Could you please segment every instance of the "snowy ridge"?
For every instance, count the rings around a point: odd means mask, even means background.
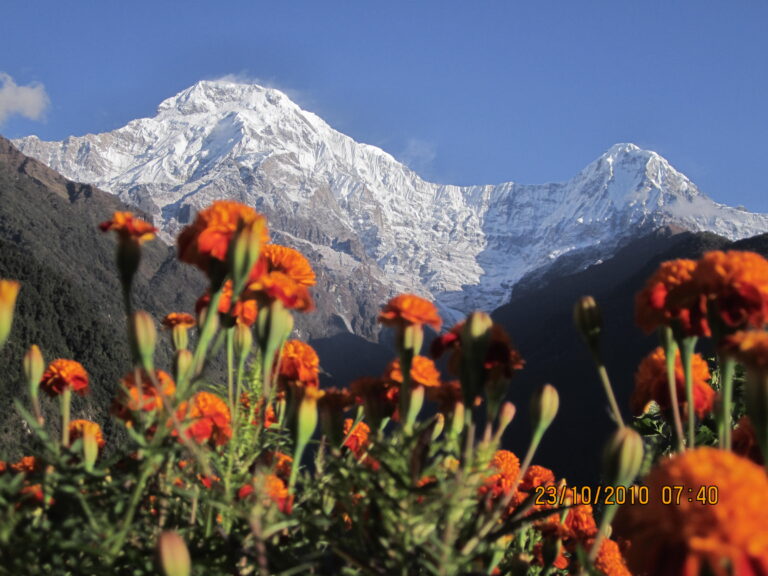
[[[566,183],[456,187],[427,182],[381,149],[353,141],[276,90],[226,81],[202,81],[161,103],[154,117],[135,120],[114,132],[68,138],[62,142],[43,142],[32,136],[14,142],[25,154],[35,157],[72,180],[92,183],[149,212],[169,240],[193,217],[195,211],[216,199],[229,198],[250,204],[269,216],[274,239],[313,252],[316,265],[338,284],[361,276],[394,292],[409,290],[437,300],[448,321],[473,309],[492,309],[506,301],[514,282],[565,254],[588,249],[592,259],[609,257],[616,247],[637,233],[671,224],[694,231],[706,230],[734,239],[768,232],[768,215],[753,214],[715,203],[659,155],[630,144],[617,144]],[[335,312],[347,328],[358,311],[337,303]]]

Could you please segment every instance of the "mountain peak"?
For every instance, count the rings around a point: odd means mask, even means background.
[[[288,96],[276,89],[264,87],[256,84],[224,78],[216,80],[206,80],[200,81],[165,100],[158,106],[158,114],[177,112],[185,115],[196,114],[208,114],[235,109],[258,109],[266,106],[283,107],[298,110],[299,108]]]
[[[172,238],[199,209],[217,199],[238,199],[267,214],[275,242],[286,243],[309,254],[325,277],[351,289],[343,303],[328,304],[324,321],[361,334],[359,310],[374,310],[393,291],[413,292],[436,300],[447,318],[455,319],[471,309],[491,309],[504,302],[519,278],[568,254],[582,266],[608,256],[627,239],[661,226],[674,225],[691,230],[709,230],[733,239],[768,231],[768,216],[750,214],[722,206],[700,194],[693,183],[659,155],[629,143],[616,144],[569,181],[542,185],[453,186],[428,183],[379,148],[359,143],[332,128],[319,117],[305,111],[279,90],[226,79],[199,82],[162,103],[156,117],[136,120],[110,133],[72,138],[60,143],[26,139],[17,142],[23,152],[38,158],[70,178],[95,184],[150,213],[166,237]],[[362,287],[350,278],[366,278]]]

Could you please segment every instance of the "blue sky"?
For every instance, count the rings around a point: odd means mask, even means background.
[[[238,74],[287,91],[296,101],[354,139],[382,147],[432,181],[457,184],[488,184],[511,180],[532,184],[568,179],[614,143],[628,141],[658,151],[715,200],[768,213],[767,163],[768,153],[768,3],[760,1],[735,3],[675,0],[642,2],[542,1],[284,1],[39,1],[9,0],[0,19],[0,84],[29,88],[0,100],[0,133],[11,138],[35,133],[45,140],[118,128],[134,118],[153,115],[159,102],[199,80]]]

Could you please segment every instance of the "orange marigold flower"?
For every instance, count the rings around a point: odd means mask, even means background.
[[[562,545],[553,563],[553,567],[562,570],[568,569],[570,563],[568,558],[565,555],[565,549]],[[543,552],[544,542],[540,542],[533,546],[532,552],[535,559],[535,565],[540,566],[544,566],[544,561]]]
[[[590,540],[596,536],[598,529],[594,519],[592,506],[588,504],[583,504],[579,495],[576,496],[573,507],[569,508],[568,513],[563,524],[567,538],[583,542]]]
[[[277,422],[277,417],[274,408],[270,404],[267,408],[263,423],[264,428],[268,428],[273,424]],[[245,410],[248,415],[251,411],[251,400],[248,393],[241,393],[240,404]],[[262,398],[254,408],[253,415],[252,424],[257,425],[261,411],[266,401]]]
[[[649,492],[648,505],[628,504],[621,507],[614,525],[616,532],[629,538],[632,543],[626,554],[628,566],[634,572],[645,574],[689,575],[710,572],[717,574],[722,573],[723,562],[727,560],[733,568],[733,573],[742,576],[761,576],[768,573],[768,477],[761,467],[735,454],[704,446],[661,461],[644,480]],[[703,489],[712,497],[710,486],[716,488],[717,504],[703,503],[696,498]],[[679,502],[675,497],[671,505],[667,505],[669,486],[681,487]]]
[[[739,331],[724,338],[720,345],[722,352],[728,355],[735,357],[738,361],[751,368],[762,370],[768,369],[768,332],[761,330],[750,330],[748,331]]]
[[[22,504],[29,503],[44,504],[44,497],[42,485],[38,483],[38,484],[27,485],[22,488],[19,493],[19,502],[16,507],[18,509]],[[53,498],[49,498],[48,505],[53,505],[54,501]]]
[[[440,412],[447,414],[454,412],[458,403],[463,403],[463,395],[460,382],[457,380],[443,381],[440,386],[427,388],[426,391],[428,399],[436,403]]]
[[[141,381],[137,382],[135,372],[128,373],[120,382],[121,385],[113,402],[111,411],[118,418],[130,425],[134,422],[134,413],[139,411],[150,412],[163,410],[165,397],[166,401],[174,395],[176,390],[175,382],[169,374],[161,370],[155,370],[155,379],[159,387],[156,387],[146,372],[142,370],[140,374]]]
[[[70,388],[74,392],[84,396],[88,391],[89,383],[89,378],[87,373],[83,366],[78,362],[66,359],[57,359],[49,364],[40,382],[40,387],[50,396],[56,396],[62,394],[66,388]]]
[[[527,470],[521,481],[519,489],[526,492],[530,492],[541,486],[546,486],[553,485],[556,481],[554,474],[550,469],[537,465],[532,465]]]
[[[715,304],[714,310],[727,327],[742,327],[746,325],[758,328],[762,327],[768,319],[768,261],[759,254],[751,252],[730,251],[726,252],[714,251],[705,254],[699,261],[693,275],[693,281],[701,293],[706,294],[709,300]]]
[[[310,345],[298,340],[289,340],[284,344],[280,358],[278,377],[280,382],[284,385],[291,383],[314,387],[319,386],[319,358],[316,352]]]
[[[635,375],[635,387],[631,399],[631,408],[635,414],[641,414],[648,403],[653,400],[664,410],[670,409],[669,388],[667,378],[665,354],[663,348],[658,347],[642,360]],[[710,374],[707,363],[699,354],[695,354],[692,359],[694,407],[696,415],[701,418],[712,410],[715,396],[715,392],[709,384]],[[686,413],[685,390],[685,378],[679,351],[676,355],[675,377],[677,393],[680,400],[680,407],[682,415]]]
[[[439,330],[442,325],[442,321],[434,304],[423,298],[412,294],[401,294],[391,299],[383,308],[377,320],[381,323],[390,326],[421,325],[430,325],[435,331]]]
[[[687,290],[692,289],[692,274],[697,264],[694,260],[684,259],[678,259],[662,263],[653,275],[648,279],[643,290],[636,295],[635,302],[635,320],[638,326],[646,333],[651,333],[660,326],[669,325],[675,320],[679,321],[681,326],[685,331],[699,333],[709,328],[702,325],[698,332],[691,325],[691,315],[690,310],[683,308],[674,308],[668,298],[669,292]],[[705,317],[700,315],[705,324]]]
[[[32,473],[41,469],[41,465],[39,461],[33,456],[24,456],[18,461],[10,465],[10,469],[17,473]]]
[[[421,385],[428,388],[439,387],[441,383],[440,374],[432,360],[423,356],[413,356],[410,374],[412,385],[416,386]],[[385,372],[385,377],[399,383],[403,383],[403,376],[399,358],[389,363]]]
[[[259,276],[254,280],[250,280],[244,296],[248,298],[254,298],[265,306],[272,301],[280,301],[286,308],[304,312],[310,311],[315,307],[306,285],[298,282],[282,271],[276,270]]]
[[[281,272],[298,284],[308,287],[315,285],[316,281],[316,276],[307,258],[295,249],[283,246],[272,244],[268,244],[262,248],[261,256],[266,260],[267,273],[276,272]]]
[[[105,444],[101,427],[96,423],[88,420],[80,419],[69,423],[70,437],[72,441],[83,438],[88,434],[90,434],[94,437],[99,448],[102,448]]]
[[[605,538],[601,543],[595,563],[595,568],[602,574],[606,576],[633,576],[626,565],[618,544],[613,540]],[[591,548],[591,541],[588,546]]]
[[[511,378],[515,372],[523,368],[525,361],[515,347],[505,330],[497,324],[492,324],[491,332],[483,367],[486,372],[486,381],[495,380],[502,378]],[[448,371],[455,376],[460,376],[462,355],[461,348],[461,335],[464,325],[463,321],[451,327],[448,332],[433,340],[430,350],[430,355],[434,358],[439,358],[447,351],[451,351],[448,363]]]
[[[242,486],[238,492],[238,498],[242,500],[250,497],[258,491],[263,495],[266,504],[273,503],[277,505],[279,510],[286,514],[290,514],[292,509],[293,497],[289,492],[283,480],[274,474],[270,474],[260,478],[255,478],[252,483]]]
[[[258,313],[258,306],[255,300],[251,299],[240,298],[232,305],[233,291],[232,280],[227,280],[222,287],[218,307],[218,312],[222,315],[229,316],[234,319],[236,324],[242,324],[246,326],[252,326],[256,321]],[[198,299],[195,305],[195,310],[198,315],[209,306],[211,299],[210,294],[206,293]]]
[[[360,420],[352,429],[353,420],[348,418],[344,422],[343,432],[345,437],[344,446],[348,448],[358,459],[362,457],[367,450],[369,442],[369,437],[370,429],[368,425]]]
[[[732,446],[733,452],[749,459],[759,465],[763,465],[764,461],[757,439],[755,430],[749,417],[745,415],[739,421],[732,435]]]
[[[399,397],[399,387],[392,380],[385,378],[364,377],[354,380],[350,385],[350,391],[357,403],[364,405],[367,417],[373,422],[378,422],[384,418],[391,417],[396,420]]]
[[[237,231],[239,225],[253,225],[261,222],[261,242],[265,245],[269,238],[265,218],[252,208],[237,202],[232,201],[220,200],[198,213],[193,223],[183,229],[178,238],[178,256],[181,261],[195,265],[207,273],[212,260],[226,261],[229,245]]]
[[[200,391],[195,394],[189,402],[182,402],[177,411],[177,418],[185,427],[184,432],[185,436],[200,444],[211,442],[218,447],[229,441],[232,435],[230,412],[226,402],[214,394],[204,391]]]
[[[490,469],[496,472],[485,479],[479,491],[481,495],[489,494],[492,499],[496,499],[506,494],[510,491],[520,469],[520,464],[519,460],[515,454],[506,450],[499,450],[494,453],[490,463]]]
[[[492,457],[490,464],[506,476],[514,479],[520,471],[520,462],[517,456],[509,450],[497,450]]]
[[[158,229],[144,220],[135,216],[130,212],[114,212],[112,220],[103,222],[98,226],[102,232],[113,230],[117,233],[120,238],[124,240],[130,240],[141,244],[147,241],[154,239]]]
[[[162,325],[166,328],[171,329],[178,326],[189,328],[196,326],[196,320],[191,314],[185,313],[177,313],[170,313],[165,316],[162,321]]]

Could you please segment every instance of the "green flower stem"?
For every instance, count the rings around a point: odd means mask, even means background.
[[[227,500],[231,499],[231,481],[234,462],[236,458],[237,432],[237,398],[235,395],[234,368],[234,326],[226,329],[227,371],[228,396],[232,429],[232,435],[228,442],[229,452],[227,462],[227,467],[224,480],[224,487]],[[241,380],[240,375],[237,380]]]
[[[402,348],[400,352],[400,364],[402,376],[399,393],[400,407],[399,405],[400,418],[403,425],[403,430],[406,435],[411,435],[413,431],[413,422],[409,422],[407,417],[410,409],[411,393],[411,378],[410,374],[411,370],[413,355],[413,351],[407,348]]]
[[[733,408],[733,384],[735,368],[735,363],[734,359],[728,356],[719,356],[718,363],[720,376],[722,409],[719,419],[718,427],[720,434],[720,447],[725,450],[731,451],[732,437],[731,417]]]
[[[695,407],[693,393],[693,380],[692,365],[693,353],[697,339],[696,337],[685,337],[679,345],[680,347],[682,363],[685,376],[685,385],[687,409],[687,445],[689,449],[695,447]]]
[[[625,424],[618,406],[608,374],[604,364],[601,359],[597,350],[593,348],[592,351],[593,360],[595,364],[600,380],[608,400],[613,415],[615,420],[620,427],[624,427]]]
[[[619,506],[615,504],[606,506],[601,519],[599,529],[591,548],[589,552],[589,559],[593,564],[596,559],[603,541],[607,535],[613,520],[619,508]]]
[[[208,348],[216,326],[215,322],[222,291],[221,286],[212,296],[207,309],[204,322],[195,351],[192,364],[192,373],[189,377],[184,379],[185,385],[189,379],[191,381],[191,376],[199,374],[201,372],[204,365]]]
[[[675,362],[677,349],[677,345],[672,336],[672,329],[665,326],[662,338],[664,344],[670,405],[672,415],[675,437],[677,445],[677,451],[681,453],[685,450],[684,435],[677,392],[675,369]]]
[[[71,387],[65,385],[61,398],[61,412],[62,420],[61,443],[64,448],[68,448],[70,444],[70,434],[69,427],[71,415],[71,405],[72,391]]]
[[[133,523],[133,519],[148,479],[154,471],[154,462],[148,461],[145,465],[131,497],[128,508],[120,529],[117,534],[115,540],[109,550],[109,556],[112,561],[119,554],[123,547],[125,541]]]

